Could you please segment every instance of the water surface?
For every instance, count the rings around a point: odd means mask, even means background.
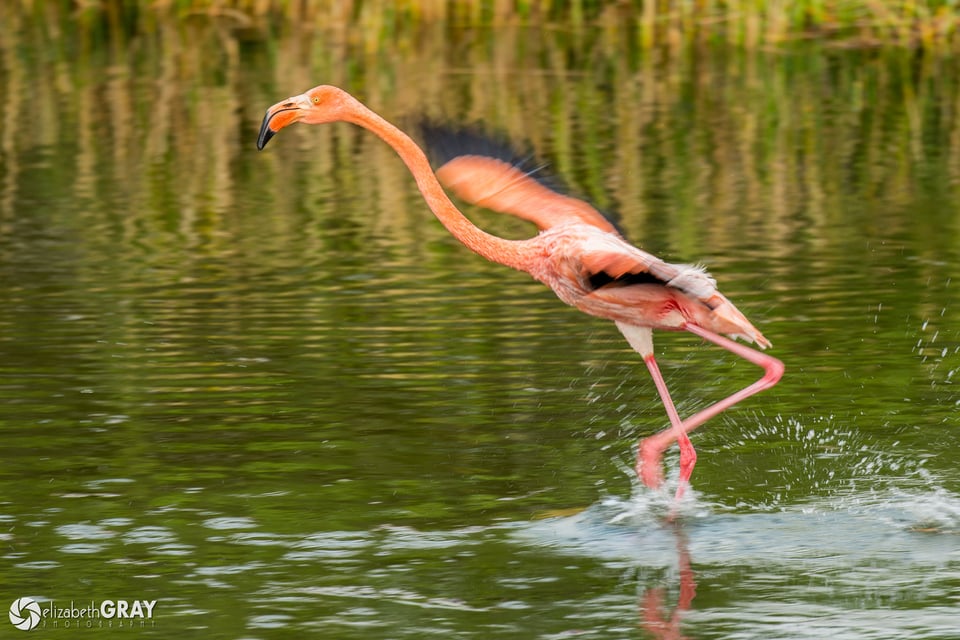
[[[960,626],[960,475],[957,471],[960,349],[959,90],[955,62],[813,47],[748,55],[727,50],[641,55],[612,32],[414,29],[373,45],[357,34],[244,31],[204,18],[111,30],[105,23],[50,30],[51,19],[6,10],[0,51],[0,343],[0,530],[3,603],[26,595],[43,602],[158,599],[154,618],[128,630],[151,637],[435,637],[951,638]],[[638,487],[631,473],[636,440],[667,425],[644,366],[611,325],[568,308],[527,276],[487,263],[459,246],[426,210],[401,162],[377,139],[348,125],[286,130],[261,154],[253,146],[265,107],[320,82],[342,84],[397,123],[428,115],[466,122],[479,120],[534,149],[571,188],[617,214],[632,240],[672,261],[702,261],[769,339],[788,370],[781,384],[711,422],[693,437],[700,454],[692,491],[669,524],[670,495]],[[683,335],[659,335],[658,356],[682,414],[693,412],[755,377],[755,368]],[[513,238],[534,232],[521,223],[467,210],[485,228]],[[49,620],[35,634],[64,634]]]

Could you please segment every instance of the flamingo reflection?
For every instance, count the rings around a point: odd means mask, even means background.
[[[679,595],[676,605],[671,612],[665,601],[668,589],[663,585],[647,589],[640,601],[639,605],[641,620],[640,624],[651,636],[660,640],[678,640],[686,637],[681,633],[681,625],[684,612],[690,610],[696,591],[695,575],[691,567],[691,561],[685,534],[676,525],[674,529],[678,557]]]

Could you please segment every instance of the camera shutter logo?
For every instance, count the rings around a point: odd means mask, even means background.
[[[38,603],[29,597],[20,597],[11,604],[9,611],[9,617],[12,624],[17,628],[21,630],[28,631],[34,628],[39,624],[41,616],[41,609]]]

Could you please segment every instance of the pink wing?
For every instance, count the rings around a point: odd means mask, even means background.
[[[594,226],[609,233],[620,234],[615,226],[596,209],[584,201],[557,193],[512,164],[495,158],[479,155],[462,155],[449,160],[435,172],[441,183],[463,200],[491,210],[516,216],[534,223],[542,230],[566,223],[577,222]]]

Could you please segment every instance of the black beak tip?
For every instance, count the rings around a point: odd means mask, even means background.
[[[275,132],[269,128],[270,114],[267,114],[264,119],[261,126],[257,141],[257,149],[261,151],[275,134]]]
[[[261,133],[257,141],[257,150],[263,150],[263,149],[269,141],[275,134],[272,130],[267,129],[266,131]]]

